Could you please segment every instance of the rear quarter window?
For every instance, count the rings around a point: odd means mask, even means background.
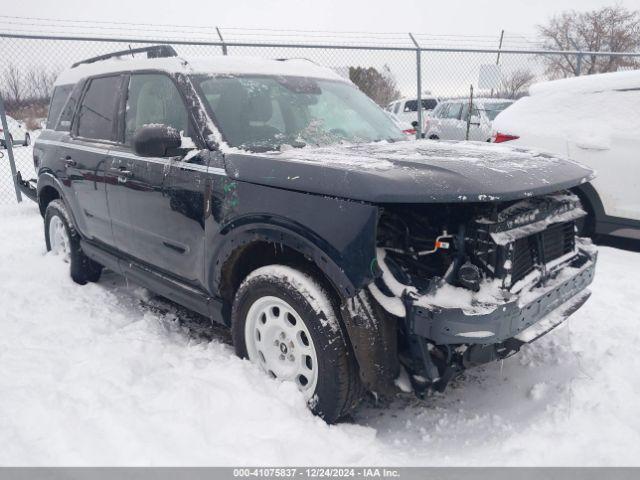
[[[72,121],[81,93],[84,82],[80,82],[73,86],[71,92],[63,106],[58,118],[56,122],[51,116],[53,123],[52,125],[47,124],[47,128],[52,128],[58,131],[63,131],[70,132]]]
[[[62,110],[73,89],[73,85],[63,85],[55,87],[51,99],[46,124],[46,128],[51,129],[55,129],[57,125]]]

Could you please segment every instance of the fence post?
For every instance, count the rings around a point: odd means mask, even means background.
[[[227,51],[227,46],[221,33],[220,29],[217,27],[216,26],[216,30],[220,39],[220,40],[222,43],[222,52],[224,56],[226,56],[228,52]]]
[[[466,129],[465,140],[469,141],[469,136],[471,121],[471,117],[473,106],[473,101],[474,93],[473,86],[471,83],[470,88],[470,93],[469,98],[468,109],[466,125]]]
[[[422,117],[422,103],[421,98],[422,90],[421,67],[421,49],[419,45],[411,32],[409,35],[416,48],[417,87],[417,122],[418,124],[416,128],[416,139],[422,139],[422,130],[423,126]]]
[[[14,186],[16,195],[17,202],[21,202],[22,198],[20,190],[17,183],[17,172],[14,160],[13,151],[13,147],[7,122],[3,98],[0,94],[0,123],[3,129],[5,146],[6,147]]]
[[[581,74],[581,69],[583,56],[582,52],[578,52],[577,57],[576,76],[580,76]]]
[[[500,57],[503,43],[504,33],[504,28],[501,32],[500,36],[498,49],[496,61],[496,65],[498,66],[500,61]],[[493,99],[494,93],[494,88],[492,88],[491,91],[490,95]]]

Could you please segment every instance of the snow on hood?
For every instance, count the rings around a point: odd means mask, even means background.
[[[564,159],[524,149],[478,142],[456,142],[422,140],[391,143],[384,142],[316,148],[308,147],[268,153],[231,152],[226,155],[227,172],[238,180],[290,189],[373,202],[445,202],[510,200],[548,193],[571,187],[591,179],[593,172],[585,167]]]

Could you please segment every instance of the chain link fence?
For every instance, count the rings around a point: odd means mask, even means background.
[[[0,34],[0,91],[7,113],[8,131],[0,133],[3,146],[0,161],[0,203],[15,202],[16,196],[6,144],[11,135],[15,165],[25,179],[35,177],[31,147],[45,123],[52,85],[60,72],[81,60],[119,50],[133,49],[154,44],[170,44],[183,57],[246,56],[266,58],[305,58],[332,69],[341,75],[352,80],[383,107],[396,98],[415,99],[429,95],[441,98],[458,98],[468,96],[471,85],[476,97],[498,97],[517,98],[526,94],[529,85],[538,81],[596,71],[640,68],[640,53],[615,53],[565,52],[516,48],[478,48],[458,47],[453,37],[454,47],[442,48],[433,45],[433,39],[427,35],[395,34],[377,34],[370,38],[365,34],[345,34],[337,41],[324,35],[305,32],[275,34],[236,32],[232,30],[209,29],[206,36],[186,38],[179,32],[154,33],[153,37],[142,35],[113,38],[107,33],[99,36],[39,35],[12,32]],[[411,113],[417,119],[423,114],[419,110]]]

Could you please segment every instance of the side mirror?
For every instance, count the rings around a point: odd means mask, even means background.
[[[175,128],[165,125],[156,124],[154,125],[146,125],[137,129],[134,134],[133,141],[134,150],[137,155],[145,157],[166,157],[178,154],[177,149],[181,148],[181,139],[180,134]]]

